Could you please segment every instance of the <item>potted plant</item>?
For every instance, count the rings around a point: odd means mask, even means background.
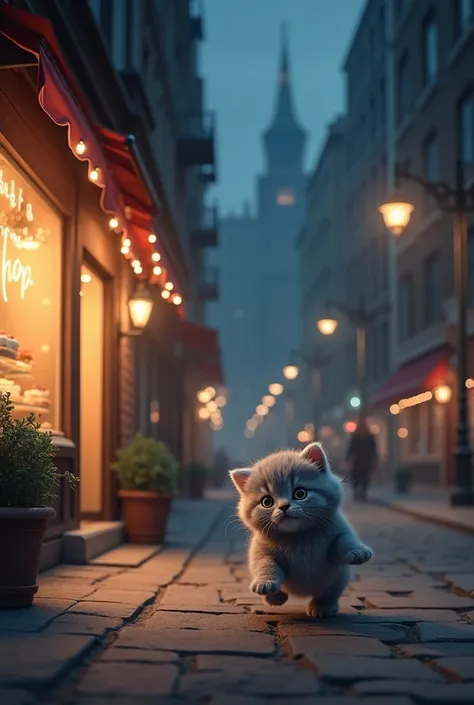
[[[199,462],[193,462],[188,465],[186,473],[188,488],[190,496],[193,498],[199,499],[203,497],[207,485],[207,481],[209,473],[209,469],[203,464]]]
[[[21,420],[12,418],[13,405],[8,392],[0,395],[0,608],[21,608],[31,606],[38,587],[37,580],[42,544],[48,521],[56,515],[52,505],[56,499],[54,489],[64,477],[74,488],[77,478],[70,473],[58,474],[54,461],[56,451],[50,432],[41,432],[33,414]]]
[[[401,467],[396,470],[394,476],[396,492],[399,494],[408,494],[413,480],[413,474],[411,469],[407,467]]]
[[[128,540],[134,543],[145,544],[161,543],[164,539],[172,500],[177,488],[178,474],[178,462],[163,442],[137,434],[128,446],[122,448],[117,451],[117,461],[111,466],[117,474],[120,487],[119,496],[122,500],[125,533]]]

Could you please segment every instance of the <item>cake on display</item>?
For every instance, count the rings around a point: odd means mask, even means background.
[[[0,392],[5,394],[9,392],[11,401],[21,401],[21,389],[19,385],[8,379],[4,378],[0,378]]]
[[[14,336],[9,335],[4,332],[6,331],[0,331],[0,356],[7,357],[16,360],[18,355],[19,343]]]
[[[44,408],[49,408],[51,402],[50,399],[50,393],[45,387],[41,386],[35,386],[35,387],[25,390],[23,394],[23,398],[25,403],[33,406]]]

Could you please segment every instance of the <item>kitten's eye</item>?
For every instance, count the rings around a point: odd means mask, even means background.
[[[294,499],[299,500],[304,500],[307,496],[307,491],[302,488],[298,488],[294,491],[293,495]]]
[[[267,495],[263,497],[261,501],[261,505],[265,508],[269,508],[273,506],[274,502],[273,498],[271,496]]]

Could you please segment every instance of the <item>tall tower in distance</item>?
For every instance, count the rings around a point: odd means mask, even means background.
[[[281,380],[282,368],[290,362],[291,351],[298,349],[300,342],[300,278],[298,252],[296,248],[296,239],[303,221],[305,209],[306,177],[304,170],[304,159],[307,137],[297,118],[294,103],[287,28],[286,22],[282,27],[276,99],[274,113],[269,126],[262,136],[265,158],[265,172],[258,178],[258,250],[259,274],[257,307],[259,313],[257,346],[262,388],[262,394],[270,382]],[[278,413],[274,433],[277,437],[277,443],[282,446],[290,442],[296,443],[296,438],[285,437],[282,414]]]
[[[282,367],[289,362],[291,351],[300,345],[299,264],[296,240],[304,215],[304,201],[306,186],[303,164],[306,135],[297,120],[293,103],[287,31],[284,25],[282,30],[275,110],[269,126],[263,137],[265,156],[265,171],[258,179],[255,210],[246,206],[241,213],[230,213],[220,219],[220,247],[208,253],[209,263],[218,266],[220,273],[220,300],[207,306],[208,323],[219,328],[224,361],[225,378],[229,393],[229,402],[224,412],[224,429],[216,436],[216,445],[223,446],[236,463],[247,462],[277,447],[296,443],[296,437],[286,435],[282,397],[251,440],[244,437],[246,421],[251,417],[270,383],[282,380]]]

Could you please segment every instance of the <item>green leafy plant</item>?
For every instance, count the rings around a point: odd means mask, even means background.
[[[58,473],[54,461],[56,450],[50,432],[40,432],[34,413],[21,420],[12,418],[13,405],[10,401],[10,393],[1,393],[0,398],[0,506],[25,508],[50,506],[55,501],[56,495],[55,489],[63,478],[74,488],[77,481],[76,476],[69,472]]]
[[[122,489],[129,490],[139,490],[170,494],[176,492],[178,481],[178,463],[167,447],[163,442],[137,434],[129,445],[118,450],[116,454],[118,460],[112,464],[112,468],[117,474]]]

